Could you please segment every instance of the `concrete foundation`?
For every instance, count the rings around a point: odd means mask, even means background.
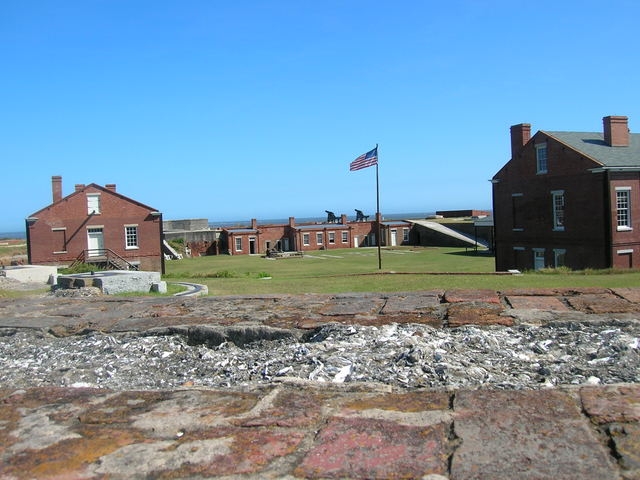
[[[0,270],[0,275],[25,283],[51,283],[57,274],[57,266],[24,265],[18,266],[6,266]]]
[[[107,271],[58,276],[57,283],[58,287],[67,289],[71,288],[92,287],[100,288],[104,294],[113,294],[139,292],[162,291],[166,292],[166,283],[161,280],[160,272],[142,271],[112,270],[114,271]]]

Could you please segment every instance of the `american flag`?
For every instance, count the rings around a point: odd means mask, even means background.
[[[372,166],[377,165],[378,159],[377,146],[372,150],[367,152],[357,157],[354,161],[350,163],[350,171],[358,170]]]

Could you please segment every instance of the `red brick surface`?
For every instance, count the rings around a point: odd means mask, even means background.
[[[6,387],[0,390],[0,479],[60,478],[240,478],[344,478],[357,479],[386,478],[513,479],[633,479],[640,473],[640,430],[639,425],[640,385],[549,389],[537,391],[463,390],[452,392],[422,390],[395,391],[373,386],[345,386],[307,387],[292,384],[266,387],[251,392],[191,389],[171,391],[113,392],[97,389],[38,388],[16,391]]]
[[[448,466],[447,435],[448,425],[440,424],[433,426],[407,426],[388,421],[356,418],[332,418],[319,434],[313,447],[296,470],[295,474],[304,478],[386,478],[390,479],[419,478],[429,473],[446,474]]]
[[[456,435],[463,440],[453,457],[450,478],[457,480],[484,479],[500,480],[525,479],[597,479],[610,478],[614,465],[608,452],[590,428],[588,421],[582,416],[578,402],[573,398],[555,389],[529,392],[467,391],[457,393],[454,404]]]

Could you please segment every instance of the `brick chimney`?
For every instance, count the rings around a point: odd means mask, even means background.
[[[60,201],[62,198],[62,177],[60,176],[52,176],[52,191],[53,203]]]
[[[85,184],[75,184],[75,192],[78,192],[85,188]]]
[[[113,192],[116,192],[116,184],[106,184],[105,187],[108,191],[109,190]]]
[[[624,116],[608,116],[603,117],[604,135],[604,140],[606,144],[612,147],[629,146],[629,138],[628,117]]]
[[[251,219],[251,228],[252,230],[256,230],[257,228],[257,219]]]
[[[529,140],[531,136],[531,125],[526,123],[510,126],[511,140],[511,154],[513,159],[520,150]]]

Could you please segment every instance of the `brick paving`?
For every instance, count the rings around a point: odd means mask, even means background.
[[[99,479],[128,478],[314,478],[463,480],[472,479],[640,479],[640,385],[566,386],[540,390],[402,390],[375,384],[321,385],[289,380],[268,385],[235,390],[186,388],[162,391],[114,391],[92,388],[32,388],[19,390],[0,384],[0,479],[57,478]],[[254,323],[285,328],[312,328],[330,322],[377,324],[412,321],[447,328],[470,323],[485,325],[551,322],[560,319],[604,322],[608,319],[638,321],[640,293],[631,289],[551,289],[540,291],[417,292],[413,293],[235,297],[188,299],[143,298],[53,299],[48,297],[0,302],[0,328],[46,328],[65,336],[93,329],[105,331],[142,331],[177,325]]]
[[[114,392],[97,389],[40,388],[15,391],[5,388],[0,391],[0,479],[49,478],[212,478],[243,474],[243,478],[355,478],[544,479],[640,479],[639,432],[640,386],[623,385],[526,391],[465,390],[454,392],[413,391],[393,392],[374,386],[351,389],[343,387],[284,384],[249,392],[187,389],[170,391]]]

